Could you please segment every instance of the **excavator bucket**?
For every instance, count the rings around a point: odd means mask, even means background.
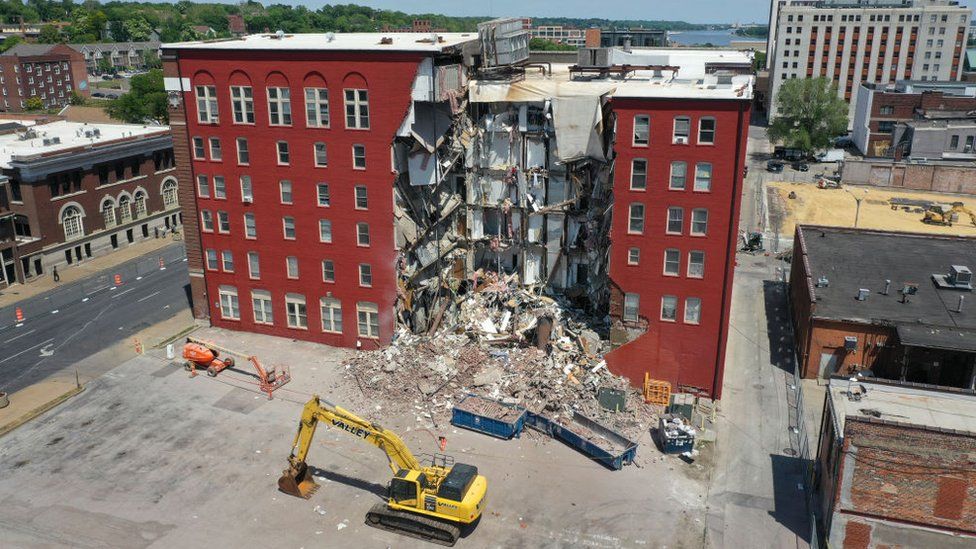
[[[286,469],[278,480],[278,487],[280,491],[293,496],[307,499],[313,495],[319,486],[313,479],[304,462],[299,465],[293,465]]]

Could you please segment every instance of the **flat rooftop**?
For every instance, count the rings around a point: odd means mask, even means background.
[[[12,162],[30,160],[83,149],[97,148],[107,144],[125,140],[133,140],[156,135],[168,135],[169,126],[150,126],[126,124],[98,124],[63,121],[57,121],[44,124],[37,124],[29,120],[4,120],[3,123],[16,122],[26,127],[20,131],[0,135],[0,167],[10,167]]]
[[[307,33],[285,34],[279,39],[276,34],[255,34],[232,39],[162,44],[162,49],[211,50],[294,50],[317,51],[386,51],[439,52],[478,40],[478,33],[417,33],[382,32],[378,33]],[[431,38],[436,35],[436,42]]]
[[[976,395],[964,393],[955,393],[874,382],[869,379],[860,379],[856,382],[832,377],[828,384],[828,392],[834,412],[834,421],[838,433],[842,433],[847,417],[885,420],[929,428],[944,429],[976,434]],[[848,398],[849,386],[856,387],[863,386],[867,391],[859,401]]]
[[[654,66],[678,66],[677,72],[670,71],[636,70],[622,76],[614,75],[602,79],[590,73],[585,73],[575,79],[570,78],[570,64],[553,64],[551,76],[528,68],[524,80],[511,82],[491,80],[472,80],[469,84],[469,99],[474,102],[498,102],[543,101],[550,98],[608,94],[613,97],[654,98],[688,98],[726,100],[752,100],[754,76],[750,74],[732,75],[730,84],[719,84],[717,74],[707,74],[706,68],[752,65],[752,52],[728,50],[636,49],[629,53],[613,49],[612,60],[613,65]]]

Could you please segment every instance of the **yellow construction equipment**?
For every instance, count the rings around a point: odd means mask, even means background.
[[[951,204],[933,204],[928,207],[921,221],[929,224],[950,226],[958,220],[959,215],[967,215],[974,226],[976,226],[976,214],[964,206],[963,203],[958,202]]]
[[[460,526],[471,524],[479,519],[484,510],[487,482],[474,466],[453,463],[453,459],[442,455],[429,456],[429,465],[422,465],[397,435],[377,424],[361,418],[342,408],[321,399],[316,394],[305,404],[298,429],[288,461],[289,466],[278,480],[279,491],[298,497],[308,498],[319,488],[308,471],[306,460],[317,425],[321,420],[368,442],[385,451],[394,475],[388,487],[388,502],[375,504],[366,515],[366,525],[452,547],[460,536]]]

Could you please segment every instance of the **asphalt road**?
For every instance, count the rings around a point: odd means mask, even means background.
[[[23,301],[19,305],[33,313],[21,323],[0,328],[0,391],[12,393],[72,366],[77,362],[102,350],[154,324],[165,320],[189,308],[187,267],[185,262],[179,261],[167,266],[165,270],[154,271],[116,287],[106,287],[89,294],[85,300],[79,300],[52,311],[44,305],[45,293]]]

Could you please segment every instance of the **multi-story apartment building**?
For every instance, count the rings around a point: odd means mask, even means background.
[[[426,333],[452,305],[440,299],[441,287],[468,288],[497,273],[574,301],[582,308],[613,318],[612,342],[619,347],[607,356],[609,368],[640,383],[646,371],[679,387],[718,397],[720,392],[752,77],[725,72],[729,67],[751,67],[751,57],[741,52],[648,50],[638,53],[606,52],[606,75],[558,65],[544,75],[509,64],[527,53],[527,37],[516,19],[488,55],[476,34],[409,34],[252,35],[236,40],[163,45],[163,58],[185,220],[194,314],[218,326],[361,348],[388,345],[398,325]]]
[[[61,268],[123,248],[132,243],[156,236],[157,228],[174,228],[181,223],[170,128],[117,124],[92,124],[39,120],[4,121],[0,126],[0,168],[3,180],[0,185],[0,286],[23,282],[50,271],[55,265]]]
[[[89,94],[87,75],[84,60],[81,54],[64,44],[51,45],[47,44],[18,44],[0,56],[0,93],[2,93],[2,111],[24,112],[27,99],[34,97],[39,98],[45,108],[68,105],[73,92],[77,92],[85,96]]]
[[[770,112],[776,112],[778,90],[788,79],[824,77],[831,79],[838,88],[838,95],[850,103],[850,114],[854,113],[857,100],[856,89],[863,82],[886,84],[899,80],[942,81],[959,80],[962,76],[964,52],[972,10],[953,0],[879,0],[868,3],[858,3],[847,0],[797,1],[774,0],[772,11],[775,15],[767,47],[771,83]]]
[[[585,45],[585,35],[583,30],[578,28],[566,27],[559,25],[540,25],[531,29],[531,34],[533,38],[538,38],[561,44],[575,46],[579,47]]]
[[[150,59],[159,57],[161,43],[157,41],[148,41],[146,42],[127,42],[80,44],[68,44],[69,47],[77,51],[83,55],[88,74],[94,75],[100,72],[99,66],[103,59],[107,61],[113,69],[144,69]]]

